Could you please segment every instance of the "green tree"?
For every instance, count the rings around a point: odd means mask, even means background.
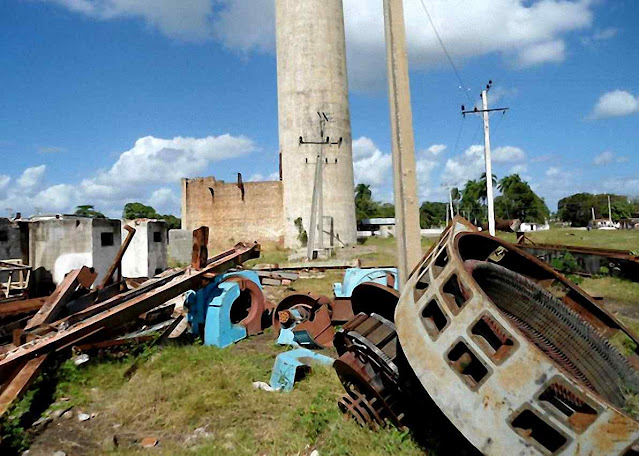
[[[543,222],[550,216],[550,212],[543,199],[536,195],[527,183],[523,181],[518,174],[503,177],[499,182],[498,187],[502,194],[495,199],[495,210],[496,218],[509,219],[519,219],[526,222]]]
[[[95,210],[93,205],[80,205],[77,206],[74,214],[80,216],[84,217],[97,218],[106,218],[104,214]]]
[[[358,222],[363,219],[371,217],[375,210],[375,203],[372,199],[372,192],[369,185],[359,183],[355,189],[355,197],[356,219]]]
[[[592,208],[595,208],[595,214],[597,218],[608,218],[608,196],[610,196],[611,204],[611,209],[613,221],[617,221],[623,218],[635,216],[639,211],[639,202],[634,201],[623,195],[610,194],[601,194],[577,193],[561,199],[558,204],[558,216],[562,221],[569,222],[574,226],[587,226],[592,218]]]
[[[166,222],[167,224],[168,229],[180,229],[181,227],[181,219],[173,215],[168,214],[166,215],[162,215],[160,218]]]
[[[130,220],[141,218],[155,219],[159,219],[160,215],[156,212],[154,208],[143,204],[138,202],[131,203],[127,203],[124,207],[123,214],[123,218]]]
[[[131,220],[141,218],[164,220],[167,224],[168,229],[177,229],[181,228],[181,219],[171,214],[162,215],[158,214],[154,208],[138,202],[131,203],[127,203],[124,207],[123,214],[123,219]]]
[[[420,224],[421,228],[432,228],[444,225],[446,221],[446,213],[448,209],[448,204],[440,202],[432,202],[426,201],[421,204],[420,209]]]
[[[356,218],[358,223],[363,219],[375,217],[381,217],[385,218],[394,217],[395,213],[393,204],[374,201],[372,196],[372,192],[369,185],[360,183],[355,188],[355,196]]]

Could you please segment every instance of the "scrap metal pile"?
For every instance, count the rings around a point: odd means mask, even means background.
[[[410,427],[416,436],[429,432],[426,416],[442,412],[454,427],[478,450],[485,454],[639,454],[639,423],[634,417],[632,407],[639,393],[639,345],[635,335],[587,294],[548,265],[511,244],[481,232],[463,219],[456,218],[411,274],[403,290],[392,319],[371,312],[359,314],[336,335],[335,345],[341,357],[333,364],[347,392],[339,402],[340,408],[360,422],[376,426],[386,423]],[[634,351],[627,356],[611,340],[621,340]],[[419,395],[424,396],[434,409],[420,408]]]
[[[208,229],[200,228],[194,232],[193,264],[188,268],[166,271],[142,283],[123,280],[119,273],[122,256],[135,231],[131,230],[105,279],[91,290],[97,275],[91,268],[85,267],[70,271],[49,297],[23,300],[10,298],[0,302],[0,336],[4,345],[0,346],[0,416],[6,412],[14,401],[26,390],[45,362],[64,350],[74,348],[81,350],[99,349],[154,339],[152,334],[160,332],[166,339],[176,328],[184,316],[175,310],[175,299],[187,292],[206,288],[212,283],[220,283],[224,272],[250,259],[259,257],[260,249],[258,244],[238,244],[233,248],[207,259],[207,247]],[[228,283],[251,294],[251,285],[233,277]],[[237,321],[251,331],[254,327],[246,317]]]
[[[396,268],[346,269],[343,282],[334,284],[332,298],[311,293],[291,293],[275,305],[266,300],[262,284],[289,285],[298,275],[286,270],[257,271],[240,269],[242,262],[259,256],[258,244],[241,244],[207,260],[208,229],[195,230],[192,267],[164,272],[143,283],[122,280],[118,271],[126,241],[103,282],[91,290],[97,274],[88,267],[70,271],[50,297],[26,300],[13,296],[0,303],[0,359],[0,415],[26,390],[44,363],[65,349],[103,348],[151,338],[150,334],[160,331],[162,340],[174,331],[186,313],[191,331],[207,345],[225,347],[273,326],[280,344],[295,347],[277,356],[269,384],[257,381],[253,386],[272,391],[291,391],[295,381],[315,363],[332,364],[346,391],[336,405],[360,424],[375,427],[389,424],[412,431],[418,439],[432,433],[435,425],[447,429],[437,434],[485,454],[639,454],[639,423],[635,417],[639,400],[639,340],[617,318],[553,268],[514,245],[479,231],[464,219],[456,218],[415,268],[399,295]],[[309,349],[333,348],[338,352],[337,360]],[[177,297],[187,310],[176,313]]]

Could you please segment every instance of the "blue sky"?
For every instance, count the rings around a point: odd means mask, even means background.
[[[179,214],[179,178],[212,175],[228,181],[241,171],[245,179],[270,179],[277,170],[278,143],[273,0],[7,0],[0,3],[0,88],[0,213],[69,212],[78,204],[92,204],[107,214],[118,217],[125,202],[139,201],[151,204],[162,212]],[[554,211],[558,198],[580,191],[611,192],[639,196],[639,159],[637,151],[639,119],[639,3],[631,0],[423,0],[462,77],[462,87],[445,58],[419,0],[405,0],[420,199],[445,200],[447,185],[459,185],[483,172],[483,139],[478,116],[460,117],[460,104],[471,106],[488,80],[495,81],[489,97],[491,106],[508,106],[511,111],[491,117],[494,169],[499,178],[513,171],[525,177]],[[370,183],[377,199],[392,200],[389,130],[381,1],[344,0],[356,181]]]

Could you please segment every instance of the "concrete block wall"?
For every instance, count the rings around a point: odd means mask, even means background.
[[[168,261],[171,267],[179,265],[187,265],[191,263],[192,250],[193,244],[193,234],[191,231],[180,229],[172,229],[168,231],[169,240],[168,247]]]
[[[148,277],[152,277],[168,268],[167,259],[168,230],[166,222],[159,220],[137,219],[139,220],[122,220],[122,226],[123,226],[121,235],[122,243],[126,238],[128,232],[124,229],[124,225],[129,225],[137,230],[128,248],[123,257],[122,264],[122,270],[123,276],[129,278]]]
[[[96,284],[104,278],[118,251],[121,243],[121,229],[119,220],[104,219],[95,219],[72,216],[57,216],[55,217],[35,217],[29,223],[29,262],[33,269],[33,278],[44,288],[47,283],[58,284],[70,270],[86,266],[95,268],[98,274]]]
[[[182,179],[182,229],[190,232],[201,226],[209,226],[209,254],[229,248],[241,241],[250,241],[284,243],[284,221],[282,183],[278,181],[244,183],[244,197],[236,183],[229,183],[210,177],[190,179]]]

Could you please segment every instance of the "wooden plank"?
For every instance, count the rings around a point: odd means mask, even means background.
[[[4,415],[11,406],[15,400],[19,399],[26,391],[37,375],[40,369],[47,358],[49,354],[44,354],[26,362],[22,367],[16,370],[12,378],[6,384],[0,394],[0,417]]]

